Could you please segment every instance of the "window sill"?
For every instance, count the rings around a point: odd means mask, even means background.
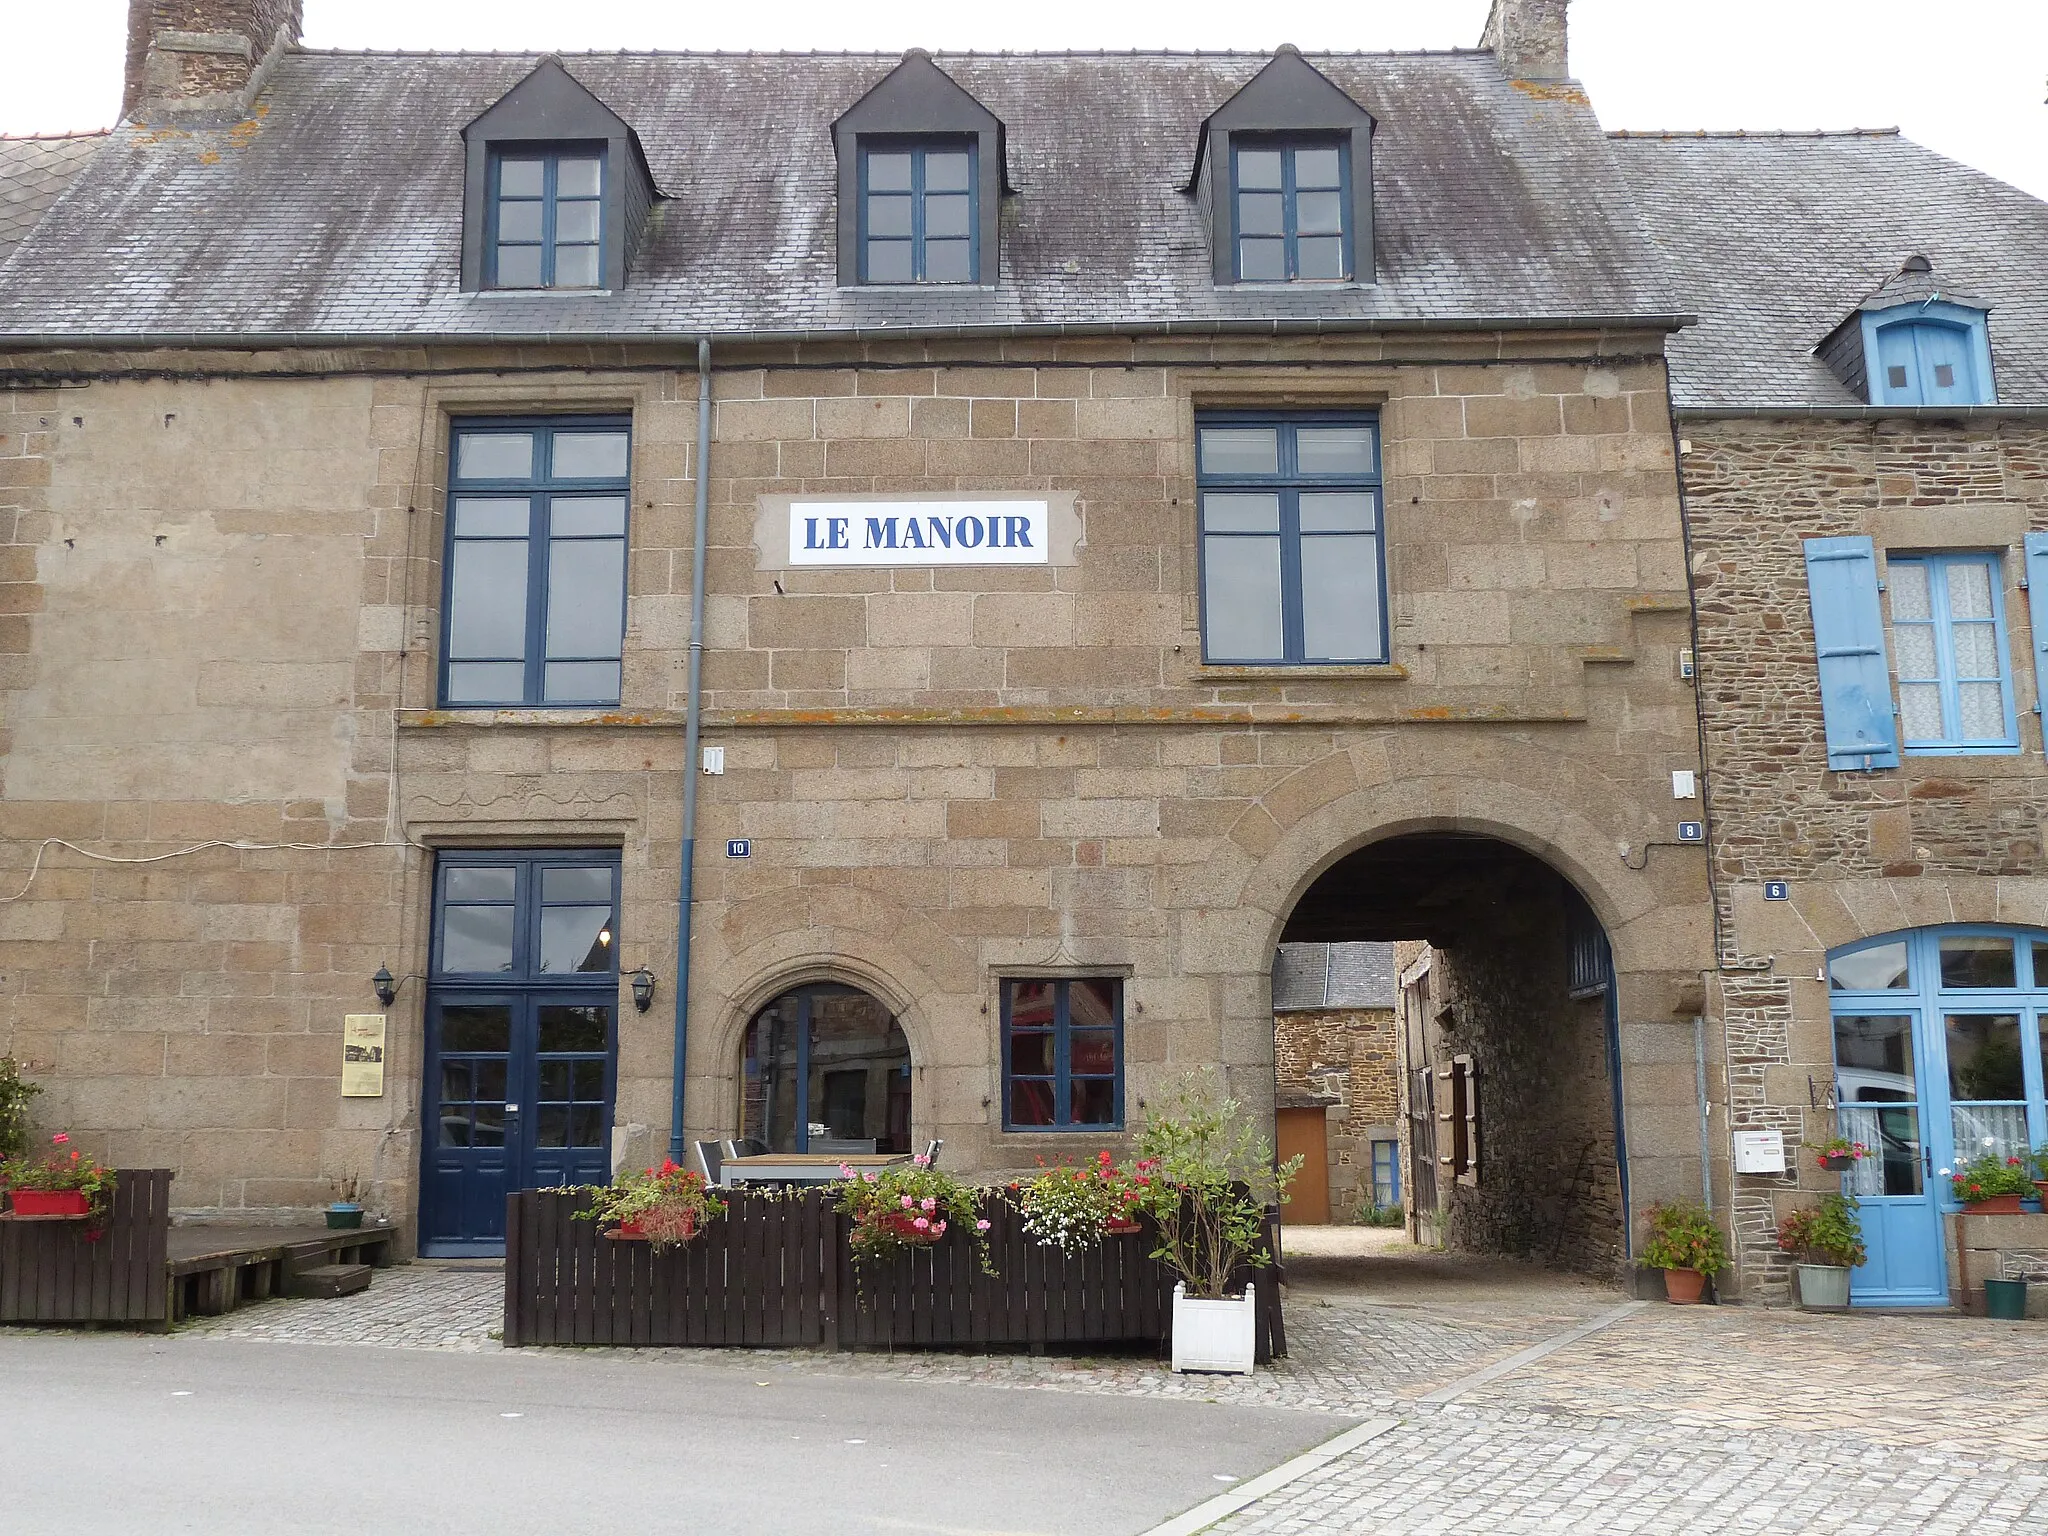
[[[529,706],[496,708],[455,706],[426,709],[407,709],[399,711],[401,728],[414,729],[461,727],[504,727],[535,726],[593,728],[617,728],[678,727],[686,723],[683,711],[627,711],[614,706]]]
[[[1093,1125],[1062,1128],[1037,1126],[1000,1128],[1000,1136],[1015,1140],[1024,1140],[1032,1138],[1044,1138],[1050,1141],[1066,1142],[1081,1136],[1093,1135],[1122,1137],[1128,1133],[1126,1127],[1120,1123],[1113,1125]]]
[[[1915,759],[2000,757],[2019,755],[2022,749],[2018,742],[1991,744],[1906,744],[1901,747],[1902,756]]]
[[[895,295],[921,293],[993,293],[998,291],[998,285],[978,282],[952,283],[914,283],[868,283],[838,284],[838,291],[847,294],[870,292],[886,293]]]
[[[1359,681],[1402,681],[1409,677],[1408,669],[1400,663],[1308,664],[1281,663],[1244,665],[1203,663],[1195,666],[1189,674],[1190,681],[1201,682],[1354,680]]]
[[[617,291],[606,288],[492,288],[473,289],[468,296],[479,299],[520,299],[537,298],[572,299],[615,296]]]

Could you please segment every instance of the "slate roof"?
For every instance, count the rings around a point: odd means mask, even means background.
[[[1335,1009],[1391,1009],[1395,1006],[1396,984],[1393,943],[1382,942],[1351,942],[1343,943],[1286,943],[1277,948],[1273,970],[1273,1008],[1277,1012]]]
[[[11,254],[108,137],[102,132],[66,136],[0,137],[0,264]]]
[[[539,56],[295,52],[282,57],[248,123],[209,128],[122,127],[0,279],[0,334],[386,335],[732,333],[952,326],[1012,326],[1661,317],[1674,311],[1659,265],[1635,222],[1613,152],[1577,88],[1509,83],[1489,52],[1308,57],[1379,119],[1375,171],[1380,281],[1371,286],[1215,288],[1208,279],[1204,225],[1186,185],[1202,119],[1270,61],[1266,55],[936,55],[936,62],[1005,122],[1013,199],[1006,199],[1001,282],[991,290],[838,290],[830,123],[899,62],[895,55],[569,55],[564,66],[638,130],[665,202],[624,292],[607,296],[466,295],[458,291],[463,127],[533,68]]]
[[[1936,288],[1986,302],[1999,403],[2048,404],[2048,203],[1905,139],[1893,130],[1823,134],[1613,135],[1643,221],[1668,258],[1680,304],[1701,322],[1669,339],[1675,403],[1681,407],[1862,404],[1813,353],[1813,348],[1916,253],[1930,257]]]

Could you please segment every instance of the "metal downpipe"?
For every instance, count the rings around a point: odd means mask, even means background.
[[[694,518],[690,629],[689,634],[682,831],[680,854],[671,1134],[668,1156],[679,1165],[685,1162],[685,1108],[693,914],[694,854],[697,814],[701,721],[701,687],[708,530],[708,476],[712,415],[711,345],[708,339],[698,339],[699,414],[694,475]]]

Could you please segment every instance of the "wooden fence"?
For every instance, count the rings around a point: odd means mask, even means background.
[[[137,1322],[161,1326],[167,1318],[167,1247],[171,1169],[119,1170],[109,1219],[96,1240],[88,1239],[88,1223],[82,1220],[0,1216],[0,1322]]]
[[[829,1192],[728,1191],[727,1214],[686,1245],[656,1255],[646,1243],[608,1240],[594,1222],[571,1219],[589,1198],[577,1191],[523,1191],[508,1197],[504,1343],[827,1347],[1063,1347],[1104,1344],[1159,1346],[1169,1335],[1173,1276],[1149,1255],[1155,1240],[1149,1227],[1071,1256],[1038,1244],[1023,1231],[1020,1212],[1001,1199],[984,1202],[993,1275],[984,1273],[972,1234],[955,1230],[935,1245],[856,1266],[847,1245],[852,1222],[834,1210]],[[1264,1362],[1286,1351],[1276,1270],[1259,1271],[1257,1358]],[[1269,1219],[1269,1243],[1277,1243],[1277,1222]]]

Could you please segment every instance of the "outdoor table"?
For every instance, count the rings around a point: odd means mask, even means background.
[[[721,1180],[730,1186],[762,1183],[785,1184],[821,1184],[839,1181],[842,1165],[858,1171],[875,1171],[909,1162],[908,1154],[769,1153],[723,1160],[720,1169]]]

